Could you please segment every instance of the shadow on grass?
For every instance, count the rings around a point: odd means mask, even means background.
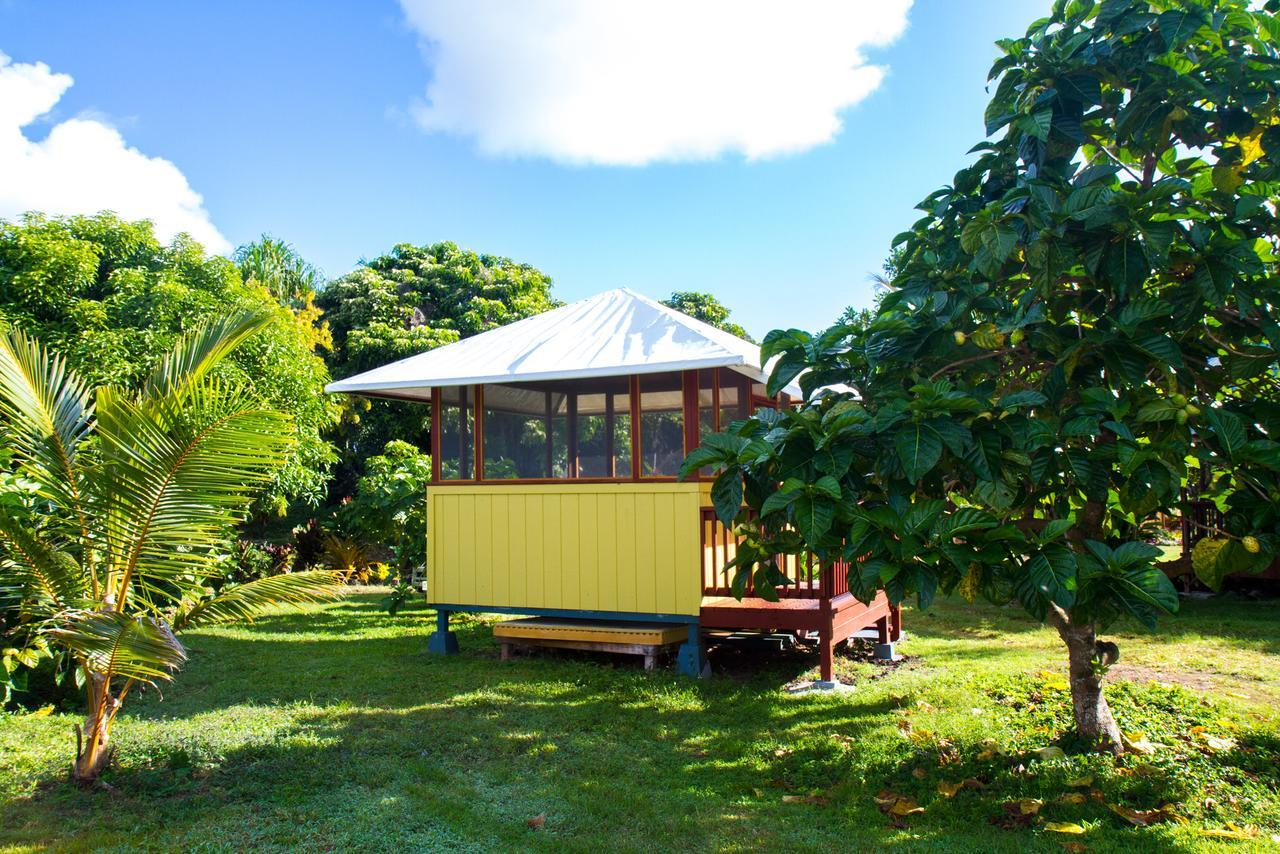
[[[57,782],[25,801],[9,804],[0,825],[9,844],[126,845],[132,833],[147,832],[150,848],[219,847],[503,848],[649,849],[669,847],[800,850],[880,847],[897,842],[939,850],[1058,850],[1058,840],[1023,829],[1007,832],[988,825],[1006,798],[1043,797],[1054,776],[1018,773],[1014,761],[976,764],[977,745],[963,744],[959,759],[944,766],[934,746],[918,747],[894,728],[915,689],[859,691],[850,694],[786,698],[778,688],[814,667],[814,655],[798,652],[712,660],[726,675],[699,683],[666,672],[647,674],[632,659],[551,655],[500,662],[485,619],[458,619],[461,656],[425,656],[431,613],[418,608],[391,619],[370,594],[316,612],[268,617],[252,626],[190,635],[191,662],[161,702],[153,692],[128,705],[124,714],[141,726],[158,723],[110,775],[115,794],[85,793]],[[1217,776],[1276,788],[1276,742],[1268,736],[1241,740],[1237,750],[1214,757]],[[929,814],[909,819],[909,837],[890,827],[871,797],[885,786],[921,799]],[[944,801],[934,791],[940,778],[987,777],[989,789]],[[1136,806],[1154,806],[1167,793],[1145,778],[1125,782]],[[1117,850],[1135,838],[1102,810],[1104,849]],[[1176,850],[1156,834],[1140,838],[1147,850]],[[198,728],[242,727],[222,742]],[[907,628],[923,636],[946,623],[921,620]],[[818,794],[829,806],[785,802]],[[535,833],[526,823],[543,815],[547,825]]]

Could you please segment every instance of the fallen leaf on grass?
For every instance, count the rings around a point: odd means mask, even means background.
[[[1238,840],[1245,840],[1257,837],[1257,829],[1248,826],[1241,827],[1232,823],[1228,822],[1224,829],[1205,829],[1200,831],[1200,835],[1212,838],[1216,838]]]
[[[1005,805],[1016,807],[1019,812],[1024,815],[1037,815],[1043,806],[1043,801],[1039,799],[1023,798]]]
[[[1136,776],[1143,777],[1155,777],[1162,776],[1165,772],[1161,769],[1148,763],[1140,763],[1133,768],[1133,772]]]
[[[912,770],[912,776],[918,779],[924,779],[928,776],[928,772],[921,768],[917,767]]]
[[[1087,800],[1084,794],[1077,792],[1069,792],[1062,795],[1056,799],[1058,803],[1073,805],[1083,804]]]
[[[963,787],[974,790],[979,790],[984,789],[986,784],[982,781],[976,778],[971,777],[965,779],[963,782]]]
[[[527,820],[526,824],[530,829],[537,830],[541,829],[545,825],[546,819],[545,812]]]
[[[1045,830],[1052,832],[1070,834],[1081,834],[1085,833],[1085,828],[1080,823],[1066,822],[1046,822],[1044,826]]]
[[[1036,754],[1043,760],[1063,759],[1066,755],[1062,748],[1055,746],[1048,746],[1035,750]]]
[[[901,817],[909,815],[922,813],[925,811],[914,799],[883,789],[874,799],[880,810],[888,815],[895,817]]]
[[[1065,786],[1072,788],[1085,788],[1093,785],[1094,779],[1093,775],[1086,775],[1066,781]]]
[[[1172,821],[1184,821],[1181,817],[1176,814],[1172,805],[1167,805],[1151,810],[1137,810],[1121,805],[1107,804],[1110,810],[1136,827],[1145,827],[1154,824]]]
[[[992,822],[1005,829],[1023,828],[1030,827],[1044,803],[1037,799],[1022,799],[1002,804],[1003,815],[992,819]]]
[[[964,782],[952,782],[943,780],[938,782],[937,791],[944,797],[952,797],[958,793],[965,786]]]
[[[783,758],[792,754],[794,750],[790,748],[781,748],[781,747],[774,750],[774,756],[779,758]]]
[[[1134,752],[1145,755],[1155,754],[1156,746],[1146,738],[1144,734],[1139,732],[1122,736],[1126,747]]]
[[[28,717],[42,717],[49,716],[54,711],[54,707],[51,705],[46,705],[29,713]]]
[[[1221,738],[1213,736],[1205,736],[1205,742],[1208,748],[1214,751],[1222,751],[1234,749],[1236,745],[1235,739],[1229,737],[1225,738]]]
[[[1082,843],[1074,841],[1070,841],[1062,843],[1061,842],[1063,849],[1074,854],[1082,854],[1082,852],[1087,852],[1091,850],[1088,846]]]
[[[823,796],[814,794],[808,795],[784,795],[782,799],[782,803],[793,804],[808,804],[820,806],[826,806],[830,803],[829,799]]]

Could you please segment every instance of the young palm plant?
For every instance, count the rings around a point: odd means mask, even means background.
[[[111,724],[134,686],[170,679],[187,656],[175,634],[192,626],[248,618],[275,604],[317,602],[339,594],[333,572],[306,572],[276,576],[225,588],[215,594],[205,583],[229,527],[241,519],[255,492],[287,458],[292,436],[286,415],[265,408],[244,389],[216,377],[214,367],[238,345],[270,321],[256,314],[240,314],[203,326],[180,340],[137,392],[104,386],[92,392],[52,353],[17,329],[0,333],[0,429],[12,452],[15,481],[24,485],[21,500],[0,501],[0,586],[18,591],[20,626],[29,642],[43,641],[67,654],[83,679],[88,704],[83,729],[78,727],[74,779],[85,784],[96,781],[112,757]]]

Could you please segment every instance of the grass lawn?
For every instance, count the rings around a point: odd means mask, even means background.
[[[779,688],[815,669],[816,656],[778,653],[756,660],[730,652],[712,655],[717,677],[697,684],[669,672],[646,674],[632,660],[570,654],[523,657],[502,663],[484,618],[458,625],[463,654],[445,659],[423,655],[431,620],[422,605],[391,619],[378,609],[378,593],[364,593],[319,610],[186,635],[192,659],[172,686],[130,699],[117,724],[118,764],[106,777],[115,791],[82,791],[65,782],[76,716],[63,712],[0,715],[0,845],[7,848],[205,850],[263,848],[655,850],[850,850],[894,846],[908,850],[999,851],[1274,850],[1280,825],[1280,605],[1234,598],[1188,602],[1160,636],[1124,633],[1110,694],[1127,732],[1156,746],[1151,756],[1042,758],[1033,751],[1054,743],[1069,721],[1064,652],[1051,634],[1018,613],[941,601],[930,614],[906,613],[908,660],[895,667],[880,667],[851,654],[837,662],[853,693],[789,696]],[[1109,807],[1147,810],[1167,804],[1180,820],[1136,827]],[[923,810],[892,822],[875,802],[883,790],[915,801]],[[1042,800],[1037,814],[1021,815],[1021,799]],[[1077,824],[1082,834],[1052,833],[1051,823]],[[1205,834],[1240,827],[1241,842]],[[972,780],[949,798],[938,789]]]

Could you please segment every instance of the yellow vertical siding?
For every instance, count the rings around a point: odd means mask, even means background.
[[[428,595],[430,602],[471,606],[696,615],[701,601],[699,507],[701,503],[699,484],[565,484],[442,486],[428,489],[429,564]]]

